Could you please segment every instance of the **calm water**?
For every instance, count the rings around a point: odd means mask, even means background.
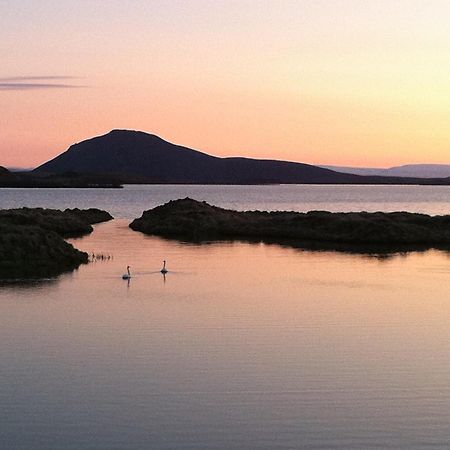
[[[25,206],[34,207],[38,206],[58,208],[75,207],[84,208],[95,207],[107,210],[116,218],[134,218],[141,215],[142,211],[164,203],[172,199],[188,197],[207,201],[218,206],[240,210],[256,209],[265,210],[287,210],[304,211],[315,210],[340,211],[406,211],[433,214],[450,214],[450,186],[360,186],[290,185],[260,186],[221,186],[169,185],[137,186],[130,185],[120,190],[99,189],[0,189],[0,208],[9,208]]]
[[[334,187],[312,186],[234,187],[131,187],[120,191],[59,191],[0,190],[0,206],[103,207],[119,218],[97,226],[91,235],[71,242],[85,251],[113,254],[113,259],[92,263],[57,279],[33,283],[0,286],[0,448],[11,449],[248,449],[341,448],[448,448],[450,444],[450,254],[438,251],[397,255],[385,259],[334,252],[314,252],[273,245],[220,242],[203,245],[190,245],[135,233],[126,226],[145,209],[170,199],[186,195],[241,209],[407,210],[450,214],[449,188],[422,187]],[[129,263],[134,276],[129,283],[119,278]],[[169,271],[165,279],[159,272],[162,260],[167,258]]]

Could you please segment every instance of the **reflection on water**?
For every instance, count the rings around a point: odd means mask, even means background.
[[[19,288],[0,286],[0,440],[3,448],[119,448],[260,449],[289,448],[405,448],[448,447],[450,443],[450,326],[450,259],[447,253],[434,250],[383,259],[344,253],[309,251],[275,245],[228,242],[193,245],[146,236],[130,231],[125,220],[97,225],[93,235],[71,241],[79,248],[92,253],[114,255],[110,259],[97,261],[48,283]],[[131,268],[132,280],[120,279],[128,264]],[[169,270],[165,277],[159,272],[165,259]]]
[[[20,290],[35,290],[41,288],[50,288],[52,284],[57,283],[59,279],[55,278],[41,278],[31,279],[23,278],[25,279],[18,278],[14,278],[8,279],[2,278],[0,281],[0,289],[4,291],[9,289],[14,293]]]
[[[439,250],[450,255],[450,245],[446,243],[442,244],[380,244],[372,243],[368,244],[325,241],[305,241],[293,239],[267,238],[258,237],[252,238],[240,237],[236,239],[226,238],[202,240],[204,239],[171,236],[165,236],[161,238],[185,245],[194,245],[194,246],[234,244],[264,244],[268,246],[273,245],[286,248],[293,248],[302,251],[327,252],[327,253],[340,252],[348,254],[356,254],[366,258],[388,259],[400,256],[406,256],[411,252],[425,252],[431,249]]]

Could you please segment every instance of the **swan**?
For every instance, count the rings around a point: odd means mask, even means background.
[[[122,275],[122,279],[126,280],[131,278],[130,267],[131,266],[127,266],[127,273]]]
[[[160,272],[163,274],[165,274],[169,271],[166,268],[166,260],[164,260],[163,263],[163,267]]]

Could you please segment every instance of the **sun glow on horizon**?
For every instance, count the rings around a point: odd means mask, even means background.
[[[4,25],[0,31],[4,52],[0,85],[1,124],[0,166],[36,166],[64,151],[73,143],[119,128],[137,129],[156,134],[169,141],[219,156],[243,156],[287,160],[326,165],[386,167],[410,163],[450,163],[449,141],[450,47],[450,3],[442,0],[407,0],[364,2],[355,0],[279,1],[155,1],[133,0],[125,10],[120,0],[107,2],[62,0],[56,8],[52,0],[33,1],[25,0],[18,5],[11,2],[0,5]]]

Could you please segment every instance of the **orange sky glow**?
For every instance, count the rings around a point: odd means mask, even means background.
[[[110,0],[24,0],[20,2],[7,1],[0,4],[0,45],[2,62],[0,72],[0,165],[32,167],[54,157],[75,142],[119,128],[137,129],[156,134],[167,140],[220,156],[243,156],[280,159],[320,164],[384,167],[409,163],[450,163],[450,2],[442,0],[299,0],[295,1],[207,0],[180,1]]]

